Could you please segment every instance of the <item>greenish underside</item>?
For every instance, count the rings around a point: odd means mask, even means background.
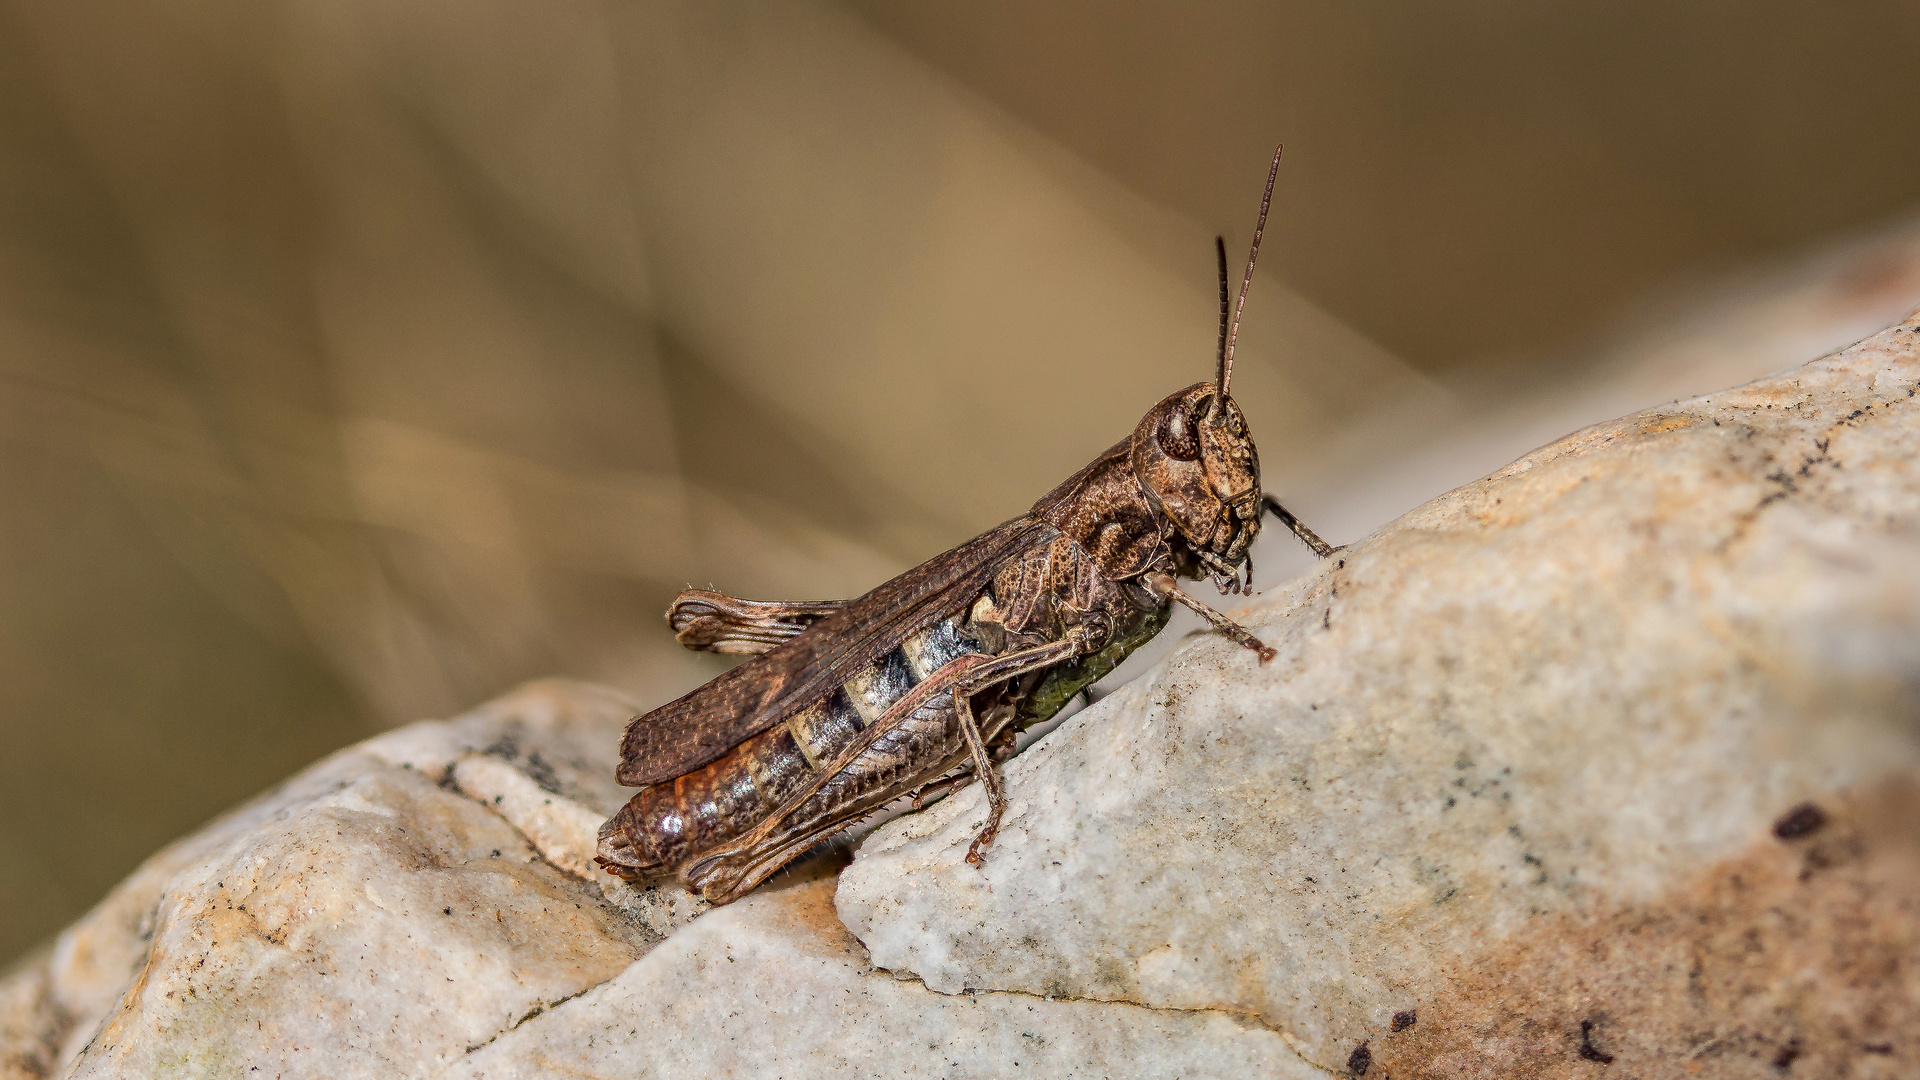
[[[1015,726],[1022,730],[1053,717],[1079,692],[1109,673],[1138,648],[1154,638],[1166,626],[1171,614],[1171,604],[1149,613],[1132,634],[1117,638],[1100,651],[1051,669],[1034,692],[1023,701]]]

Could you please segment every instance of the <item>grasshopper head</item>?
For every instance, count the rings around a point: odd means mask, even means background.
[[[1260,528],[1262,507],[1257,454],[1243,415],[1229,393],[1240,315],[1246,303],[1280,163],[1278,148],[1268,175],[1245,272],[1241,278],[1238,305],[1231,307],[1224,238],[1216,237],[1220,306],[1216,377],[1212,382],[1195,384],[1164,399],[1145,416],[1131,437],[1130,452],[1134,473],[1149,500],[1174,528],[1173,552],[1178,570],[1196,576],[1209,572],[1222,590],[1238,590],[1237,573],[1246,565],[1247,586],[1252,585],[1248,551]]]
[[[1202,382],[1169,396],[1147,413],[1130,439],[1132,470],[1150,500],[1201,564],[1217,574],[1242,565],[1260,526],[1261,499],[1257,454],[1241,410],[1229,395],[1215,407],[1216,385]]]

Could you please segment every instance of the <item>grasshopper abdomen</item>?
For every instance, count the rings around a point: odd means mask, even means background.
[[[779,725],[749,739],[709,765],[640,791],[602,833],[619,838],[629,856],[621,862],[630,872],[641,873],[674,867],[694,854],[741,836],[833,764],[860,735],[927,677],[962,656],[980,652],[980,643],[966,632],[963,619],[956,616],[909,638],[823,697],[791,713]]]

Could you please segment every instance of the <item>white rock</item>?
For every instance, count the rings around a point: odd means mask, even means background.
[[[581,883],[546,865],[508,823],[415,773],[375,773],[289,811],[172,881],[162,902],[146,967],[79,1056],[72,1076],[244,1075],[256,1067],[266,1075],[410,1076],[458,1057],[523,1017],[616,975],[649,940]]]
[[[57,942],[51,956],[0,983],[0,1061],[38,1061],[70,1076],[247,1075],[256,1064],[268,1075],[419,1076],[495,1036],[526,1014],[606,980],[658,939],[588,882],[547,862],[509,820],[448,785],[453,767],[480,752],[518,766],[527,787],[590,799],[591,810],[555,793],[556,819],[592,817],[620,800],[602,762],[635,706],[611,691],[560,682],[531,685],[458,720],[415,725],[343,751],[154,857]]]
[[[49,1074],[55,1064],[54,1057],[63,1025],[51,1000],[46,957],[31,957],[16,970],[0,978],[0,1080],[39,1080]]]
[[[1627,1075],[1762,1075],[1779,1065],[1815,1075],[1920,1074],[1920,566],[1920,318],[1855,347],[1774,379],[1587,429],[1413,512],[1242,614],[1281,655],[1268,666],[1220,639],[1199,640],[1008,765],[1011,812],[981,871],[962,861],[983,809],[975,789],[876,831],[841,878],[837,910],[881,965],[948,992],[977,988],[1254,1013],[1329,1070],[1372,1063],[1392,1076],[1583,1075],[1608,1054]],[[1776,840],[1769,825],[1811,799],[1831,823],[1803,839]]]
[[[596,885],[604,898],[627,911],[650,931],[662,936],[712,907],[676,879],[633,884],[606,873],[592,861],[599,827],[608,815],[546,790],[525,773],[497,757],[473,754],[456,763],[451,773],[454,784],[464,794],[483,803],[519,830],[545,859],[566,872]]]
[[[836,885],[832,857],[786,872],[762,893],[710,914],[677,886],[615,883],[587,862],[597,821],[628,796],[610,779],[619,732],[635,704],[607,690],[538,683],[458,720],[418,724],[341,752],[155,856],[43,955],[0,981],[0,1079],[49,1076],[792,1076],[1592,1076],[1610,1055],[1617,1075],[1915,1075],[1920,1069],[1920,550],[1920,322],[1787,376],[1582,432],[1407,516],[1245,614],[1281,653],[1268,667],[1221,641],[1202,640],[1010,763],[1011,816],[982,873],[959,861],[981,814],[973,790],[879,828]]]
[[[830,879],[762,891],[689,925],[611,981],[508,1032],[441,1074],[449,1080],[513,1080],[536,1077],[614,1078],[707,1076],[860,1078],[931,1077],[1266,1077],[1324,1080],[1326,1074],[1303,1063],[1278,1035],[1220,1012],[1152,1010],[1125,1004],[1048,1000],[1021,994],[942,995],[871,969],[864,951],[834,916]]]
[[[784,871],[774,888],[678,932],[659,950],[660,935],[709,909],[672,883],[633,888],[584,861],[601,817],[620,796],[590,759],[610,756],[632,703],[589,686],[538,683],[455,721],[418,724],[338,754],[152,860],[44,957],[0,983],[0,1077],[367,1077],[595,1075],[996,1076],[1015,1069],[1034,1076],[1322,1077],[1273,1032],[1230,1015],[996,994],[953,998],[875,970],[831,911],[833,857]]]

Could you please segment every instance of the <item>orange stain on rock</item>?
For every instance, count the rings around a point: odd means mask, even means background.
[[[1907,780],[1858,797],[1828,796],[1815,801],[1827,820],[1811,831],[1764,832],[1747,851],[1710,867],[1659,901],[1591,914],[1555,916],[1420,988],[1418,1024],[1376,1034],[1370,1045],[1374,1076],[1393,1078],[1572,1077],[1823,1077],[1877,1080],[1920,1075],[1920,787]]]

